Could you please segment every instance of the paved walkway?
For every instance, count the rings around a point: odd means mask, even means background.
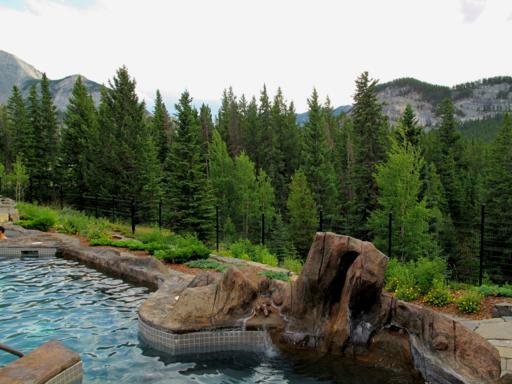
[[[505,317],[501,318],[497,318],[485,320],[459,320],[462,324],[478,333],[496,347],[499,352],[501,358],[502,374],[503,374],[507,371],[512,373],[512,317]]]

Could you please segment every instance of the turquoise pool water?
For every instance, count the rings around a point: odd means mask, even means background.
[[[80,353],[85,369],[85,383],[203,383],[207,384],[234,383],[296,383],[389,384],[410,383],[410,378],[397,376],[393,373],[328,359],[284,355],[273,350],[260,354],[217,354],[210,356],[171,357],[163,355],[140,344],[137,333],[137,308],[149,293],[147,288],[134,286],[86,267],[76,262],[57,258],[20,260],[0,257],[0,342],[26,353],[47,341],[54,339],[60,340],[68,347]],[[12,361],[14,357],[0,351],[0,367]]]

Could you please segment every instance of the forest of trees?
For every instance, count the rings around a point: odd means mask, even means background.
[[[67,110],[60,117],[53,104],[46,76],[31,88],[26,100],[15,86],[6,106],[0,106],[0,175],[4,190],[42,202],[51,201],[58,187],[77,194],[103,194],[143,202],[164,201],[164,225],[178,232],[192,232],[205,242],[214,240],[215,206],[219,207],[221,232],[225,242],[243,238],[258,242],[261,234],[261,214],[265,215],[268,245],[280,257],[290,256],[305,257],[322,213],[323,228],[373,241],[382,249],[387,249],[388,213],[393,212],[393,254],[404,261],[426,256],[441,256],[447,259],[454,274],[460,276],[470,273],[477,257],[462,229],[462,224],[478,225],[481,204],[487,204],[488,220],[504,221],[512,206],[512,121],[507,115],[500,122],[496,138],[490,142],[461,136],[452,101],[447,97],[438,105],[442,123],[427,134],[419,124],[410,105],[396,124],[389,123],[376,96],[377,81],[364,72],[357,80],[353,107],[349,114],[334,116],[330,99],[322,101],[315,89],[308,100],[309,118],[303,127],[297,124],[294,103],[287,101],[281,89],[272,97],[264,86],[258,96],[235,95],[231,87],[223,92],[221,106],[216,117],[205,104],[198,110],[192,106],[192,98],[186,90],[180,97],[174,117],[169,114],[158,91],[154,108],[150,114],[135,92],[136,82],[123,66],[103,91],[97,107],[79,77],[76,83]]]

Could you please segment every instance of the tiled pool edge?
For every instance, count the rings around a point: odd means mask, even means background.
[[[81,361],[77,362],[77,363],[58,374],[46,382],[45,384],[81,384],[83,381],[83,366]]]
[[[173,355],[194,354],[216,352],[244,351],[253,352],[259,352],[264,350],[268,344],[268,336],[266,331],[262,330],[224,330],[192,332],[183,334],[179,334],[168,331],[164,331],[148,324],[139,315],[138,322],[139,336],[147,345],[156,350]]]

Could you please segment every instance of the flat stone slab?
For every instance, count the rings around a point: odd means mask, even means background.
[[[500,340],[508,340],[512,339],[512,322],[506,322],[500,318],[501,322],[486,321],[482,321],[479,326],[475,331],[483,337],[487,339]]]
[[[512,316],[512,303],[506,302],[504,303],[498,303],[494,305],[492,312],[493,317],[497,318],[499,317],[503,317],[508,316],[506,317]]]
[[[41,384],[45,383],[65,370],[80,362],[80,358],[78,354],[66,348],[59,341],[50,341],[21,358],[0,369],[0,384],[21,384],[26,383],[37,384]]]
[[[493,345],[497,347],[503,347],[512,348],[512,340],[497,340],[489,339],[488,341]]]
[[[507,359],[512,359],[512,348],[508,347],[502,347],[498,346],[495,348],[497,348],[501,357]]]

